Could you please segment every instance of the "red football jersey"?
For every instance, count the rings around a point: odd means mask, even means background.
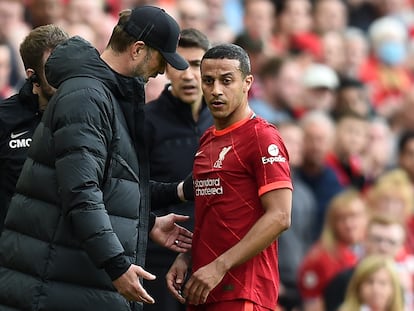
[[[355,265],[356,265],[358,258],[354,252],[348,246],[342,245],[338,245],[334,253],[331,253],[318,242],[309,250],[309,251],[303,260],[299,269],[299,282],[298,286],[303,300],[321,297],[326,286],[333,277],[342,271]]]
[[[255,223],[264,213],[260,200],[261,195],[271,190],[283,188],[292,188],[287,152],[276,128],[260,118],[249,118],[241,121],[224,130],[219,131],[211,128],[201,137],[199,150],[196,154],[193,173],[195,196],[195,225],[192,250],[193,266],[194,271],[211,262],[220,255],[240,241]],[[279,280],[277,258],[277,243],[275,242],[256,256],[245,263],[229,271],[221,282],[209,295],[207,303],[227,300],[242,299],[250,300],[262,306],[273,309],[276,307]]]

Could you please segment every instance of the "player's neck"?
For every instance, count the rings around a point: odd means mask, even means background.
[[[247,119],[251,118],[254,114],[250,107],[247,105],[241,109],[237,111],[234,111],[231,115],[226,118],[215,118],[214,122],[216,130],[223,130],[234,125],[235,124]]]

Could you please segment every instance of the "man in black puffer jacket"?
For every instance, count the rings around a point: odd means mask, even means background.
[[[90,44],[78,37],[71,38],[54,50],[45,65],[47,81],[58,90],[50,101],[41,121],[34,134],[32,143],[7,214],[4,230],[0,238],[0,310],[18,310],[71,311],[94,310],[117,311],[141,310],[142,302],[151,303],[155,302],[140,284],[139,278],[154,279],[153,275],[143,269],[148,235],[155,241],[175,251],[186,251],[191,245],[191,233],[175,223],[188,217],[172,214],[156,218],[149,218],[150,193],[158,193],[158,204],[179,200],[176,184],[149,184],[148,163],[143,134],[144,81],[164,71],[167,62],[178,69],[186,69],[189,64],[176,53],[179,30],[177,23],[164,11],[155,7],[140,7],[122,13],[106,49],[101,56]]]

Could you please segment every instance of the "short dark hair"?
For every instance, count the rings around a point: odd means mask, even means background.
[[[45,52],[49,50],[53,50],[56,46],[65,41],[69,38],[68,34],[59,27],[52,24],[40,26],[34,29],[28,34],[20,45],[20,53],[25,69],[31,68],[38,73],[42,72],[44,67],[43,56]]]
[[[399,154],[403,153],[406,146],[410,141],[414,140],[414,131],[412,130],[405,130],[400,136],[398,143],[398,152]]]
[[[267,78],[277,77],[279,75],[282,68],[285,63],[285,59],[280,58],[275,56],[276,57],[271,57],[266,60],[260,68],[259,72],[259,76],[263,81]]]
[[[180,37],[178,42],[178,46],[184,48],[200,48],[206,51],[211,47],[210,43],[206,35],[200,31],[196,29],[192,28],[186,28],[188,29],[183,29],[180,33]]]
[[[251,73],[250,59],[247,53],[244,49],[237,45],[233,44],[220,44],[213,47],[206,52],[201,60],[208,59],[231,59],[238,60],[240,65],[240,70],[244,78]]]

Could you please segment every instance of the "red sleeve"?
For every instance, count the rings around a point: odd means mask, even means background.
[[[289,164],[289,159],[287,150],[276,128],[270,124],[264,123],[258,123],[254,129],[255,131],[255,138],[252,152],[253,160],[253,167],[252,169],[256,178],[258,186],[259,196],[269,191],[276,189],[287,188],[292,189],[292,185]]]

